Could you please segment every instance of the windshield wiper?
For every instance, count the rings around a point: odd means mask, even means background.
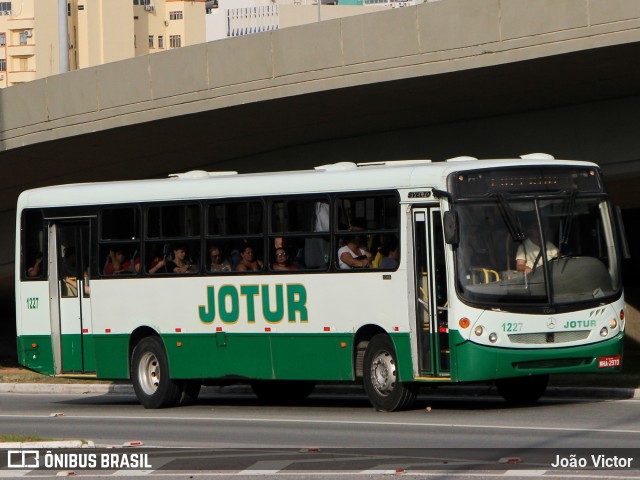
[[[566,226],[563,232],[561,240],[561,245],[566,245],[568,242],[573,220],[577,194],[576,190],[570,191],[570,195],[565,213],[567,220]]]
[[[498,200],[498,207],[504,222],[513,240],[517,242],[525,241],[525,234],[517,223],[513,219],[511,215],[511,209],[507,202],[502,193],[497,193],[492,195]]]

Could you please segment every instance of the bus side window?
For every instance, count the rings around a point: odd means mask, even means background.
[[[347,194],[339,196],[336,201],[334,225],[336,229],[335,236],[336,257],[335,265],[338,270],[349,271],[362,271],[369,268],[393,270],[399,265],[399,199],[395,193],[373,193],[371,194]]]
[[[99,220],[99,264],[98,268],[100,275],[119,277],[137,275],[140,271],[140,240],[141,228],[140,213],[138,207],[118,207],[114,208],[105,208],[101,210]]]
[[[41,279],[45,278],[47,273],[46,268],[45,253],[48,249],[45,245],[45,234],[42,213],[38,210],[24,210],[22,217],[23,241],[22,268],[21,267],[22,279]]]
[[[293,267],[297,270],[326,270],[328,266],[330,244],[329,239],[330,217],[330,206],[328,197],[317,197],[297,196],[290,198],[272,200],[270,204],[269,259],[272,266],[276,264],[276,254],[278,249],[283,248],[288,258],[288,267]]]

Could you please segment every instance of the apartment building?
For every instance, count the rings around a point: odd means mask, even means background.
[[[206,5],[206,41],[210,41],[313,23],[322,20],[329,20],[418,4],[424,1],[439,1],[437,0],[207,0]]]
[[[14,0],[0,2],[0,88],[6,87],[70,70],[78,69],[209,41],[261,32],[403,6],[434,0],[141,0]]]
[[[14,0],[0,2],[0,88],[6,87],[70,70],[74,70],[206,41],[205,22],[205,0],[66,0]],[[67,59],[61,52],[69,51]]]

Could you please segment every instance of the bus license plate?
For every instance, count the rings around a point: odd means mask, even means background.
[[[607,356],[598,358],[598,368],[604,368],[617,367],[621,365],[621,355],[616,355],[614,356]]]

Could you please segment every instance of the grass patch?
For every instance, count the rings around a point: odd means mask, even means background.
[[[64,384],[92,383],[105,384],[117,383],[112,381],[100,380],[96,380],[90,377],[57,377],[41,374],[18,366],[10,362],[0,362],[0,383],[41,383]]]
[[[45,439],[41,437],[35,436],[30,436],[10,434],[0,434],[0,442],[13,442],[17,443],[32,442],[37,442],[48,441],[51,439]]]

